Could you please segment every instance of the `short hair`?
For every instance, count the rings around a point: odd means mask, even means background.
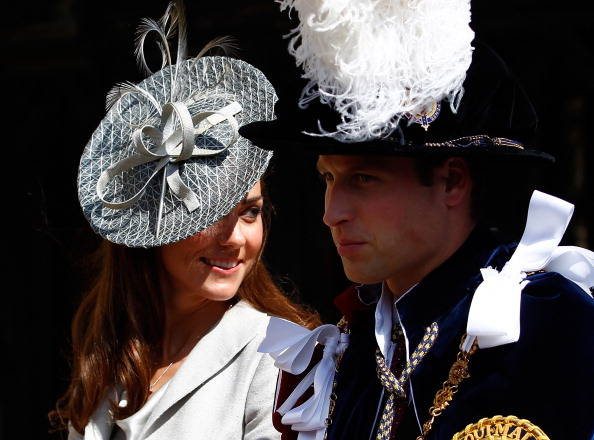
[[[473,183],[471,195],[471,215],[474,220],[490,228],[494,228],[501,231],[505,234],[517,236],[520,227],[524,224],[523,220],[531,193],[542,176],[537,173],[541,170],[532,164],[493,156],[485,157],[471,156],[473,157],[459,157],[468,163],[471,178]],[[452,156],[438,155],[440,156],[419,156],[414,158],[414,166],[418,180],[423,185],[431,187],[434,183],[434,170]]]

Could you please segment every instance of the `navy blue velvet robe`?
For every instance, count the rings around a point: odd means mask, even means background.
[[[470,378],[465,380],[447,409],[435,421],[427,440],[449,440],[468,425],[486,417],[513,415],[530,421],[539,427],[553,440],[594,440],[594,300],[576,285],[556,273],[539,273],[527,277],[531,282],[523,289],[521,307],[521,333],[519,342],[477,351],[470,359]],[[489,266],[500,269],[510,256],[514,246],[498,245],[489,234],[475,230],[466,242],[451,258],[425,278],[410,292],[398,302],[398,310],[412,349],[416,347],[428,325],[437,320],[440,329],[436,343],[412,375],[412,395],[403,421],[396,432],[396,440],[415,440],[420,433],[420,425],[429,418],[429,409],[436,393],[448,376],[449,369],[455,360],[466,325],[472,295],[482,278],[478,269]],[[363,286],[361,292],[346,293],[337,302],[351,325],[350,344],[343,358],[337,375],[336,406],[328,432],[328,439],[375,439],[377,426],[386,397],[376,376],[374,322],[375,304],[363,305],[358,298],[366,296],[379,298],[380,286]],[[286,430],[283,438],[293,438]]]

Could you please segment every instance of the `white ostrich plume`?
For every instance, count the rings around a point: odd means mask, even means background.
[[[401,117],[406,114],[419,114],[433,104],[447,98],[454,113],[464,92],[462,85],[472,59],[472,42],[474,34],[470,27],[470,0],[279,0],[281,9],[296,9],[301,24],[291,33],[289,50],[309,81],[302,93],[299,105],[305,107],[316,98],[326,104],[331,104],[341,117],[341,122],[333,132],[326,132],[322,126],[318,135],[333,137],[343,142],[359,142],[389,135],[395,130]]]

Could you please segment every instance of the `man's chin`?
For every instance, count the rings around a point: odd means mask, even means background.
[[[382,282],[386,278],[381,275],[370,273],[370,271],[366,271],[365,268],[357,267],[351,265],[345,264],[343,260],[343,268],[346,276],[350,281],[361,284],[374,284]]]

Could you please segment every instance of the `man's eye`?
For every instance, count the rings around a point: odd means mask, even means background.
[[[352,176],[355,183],[362,184],[366,184],[376,179],[372,176],[366,174],[358,173]]]

